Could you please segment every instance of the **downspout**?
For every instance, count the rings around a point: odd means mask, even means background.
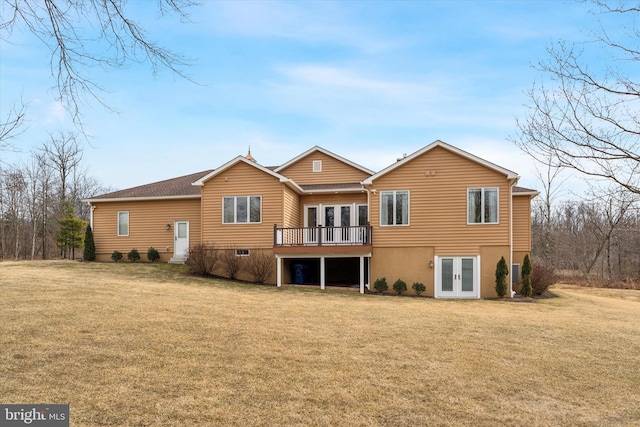
[[[369,234],[370,232],[369,238],[371,241],[371,256],[369,256],[369,260],[367,264],[367,269],[368,283],[365,283],[365,287],[369,290],[371,290],[371,275],[372,267],[371,262],[373,250],[373,239],[372,232],[373,230],[371,226],[371,217],[370,219],[372,209],[371,204],[371,193],[369,187],[362,182],[361,183],[366,190],[367,196],[367,225],[369,228]]]
[[[87,202],[90,208],[90,226],[92,230],[94,229],[93,212],[96,207],[97,206],[92,205],[91,202]]]
[[[517,178],[511,180],[511,184],[509,188],[509,212],[510,216],[509,221],[509,281],[509,292],[510,298],[513,298],[515,293],[513,290],[513,270],[512,272],[513,266],[513,187],[517,182]]]

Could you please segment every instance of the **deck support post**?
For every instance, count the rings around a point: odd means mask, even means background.
[[[321,255],[320,260],[320,286],[321,290],[325,290],[325,281],[326,277],[325,272],[325,257]]]
[[[360,256],[359,259],[359,277],[360,293],[363,294],[365,293],[365,277],[364,273],[365,267],[364,256]]]
[[[277,287],[281,287],[282,283],[282,258],[278,255],[276,255],[277,271]]]

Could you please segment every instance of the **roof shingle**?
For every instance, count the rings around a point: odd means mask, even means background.
[[[89,200],[136,198],[146,198],[192,196],[199,196],[201,191],[200,187],[190,185],[200,178],[212,172],[212,170],[209,170],[200,172],[157,182],[95,196]]]

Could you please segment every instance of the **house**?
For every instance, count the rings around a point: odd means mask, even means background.
[[[513,172],[441,141],[436,141],[378,172],[372,171],[317,145],[277,167],[264,167],[250,155],[237,157],[215,169],[89,198],[98,261],[108,261],[115,249],[125,253],[134,247],[143,252],[149,247],[159,249],[162,261],[183,262],[191,246],[205,244],[232,251],[238,256],[250,257],[267,252],[273,261],[273,272],[267,282],[275,284],[311,284],[323,288],[334,285],[357,286],[363,293],[377,278],[386,277],[390,287],[399,278],[407,283],[422,282],[426,287],[426,295],[441,298],[486,298],[495,296],[495,267],[501,256],[512,266],[510,283],[519,281],[519,266],[531,248],[530,202],[538,192],[516,186],[519,176]],[[250,279],[245,272],[239,278]],[[226,275],[221,267],[217,274]]]

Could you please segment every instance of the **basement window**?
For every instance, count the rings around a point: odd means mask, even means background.
[[[250,253],[249,249],[236,249],[235,254],[237,256],[249,256],[250,254]]]

